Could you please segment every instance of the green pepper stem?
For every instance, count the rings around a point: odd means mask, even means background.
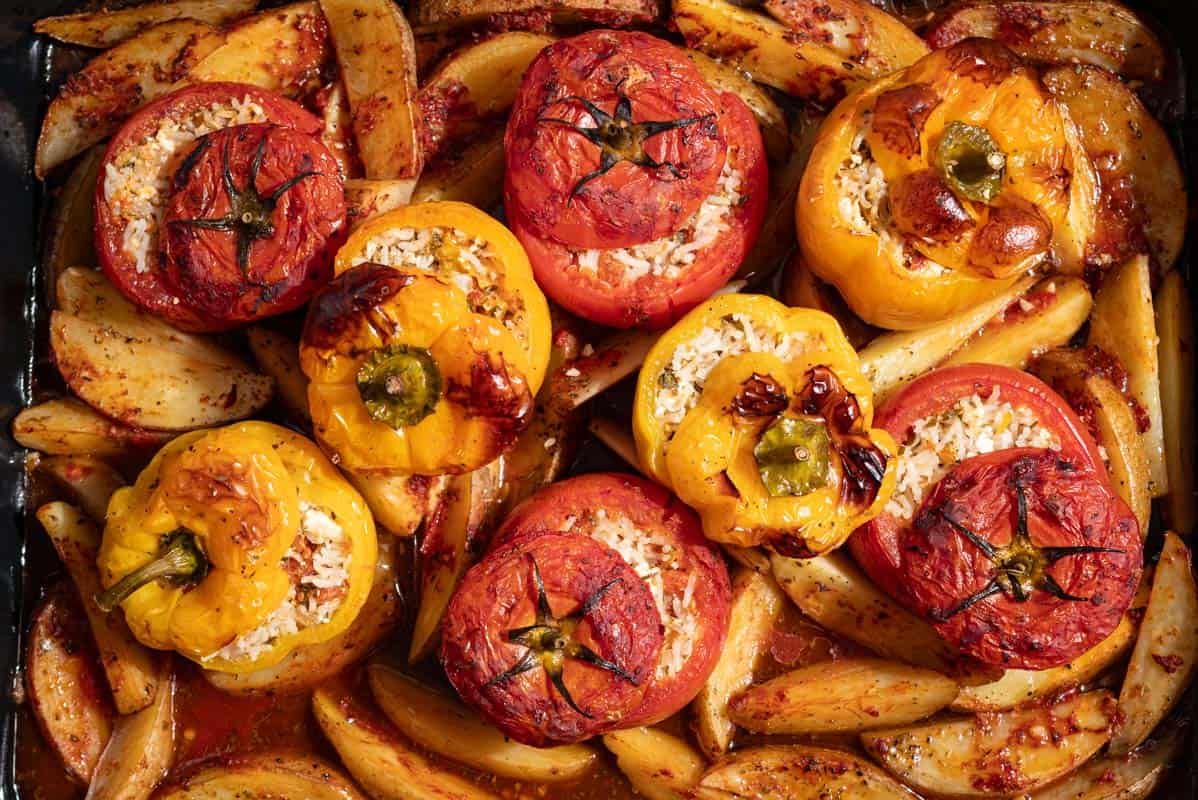
[[[208,561],[199,548],[193,533],[181,530],[170,535],[156,558],[123,577],[111,587],[95,596],[95,602],[102,612],[109,613],[127,598],[144,585],[161,580],[185,583],[197,580],[207,571]]]

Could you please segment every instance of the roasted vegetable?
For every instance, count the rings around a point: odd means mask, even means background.
[[[616,758],[616,764],[638,793],[650,800],[683,800],[692,796],[691,790],[702,776],[706,766],[703,757],[692,749],[686,741],[658,729],[641,727],[611,732],[603,736],[603,744]]]
[[[1187,286],[1180,273],[1173,271],[1166,276],[1154,300],[1157,333],[1159,338],[1160,389],[1169,491],[1165,506],[1168,524],[1182,536],[1193,533],[1198,515],[1198,488],[1195,476],[1196,467],[1194,449],[1191,444],[1195,439],[1195,341],[1193,312]]]
[[[420,0],[414,3],[413,21],[422,28],[463,27],[485,22],[489,19],[501,23],[509,19],[518,27],[523,18],[539,19],[541,15],[561,23],[576,23],[593,17],[598,21],[649,23],[655,20],[659,13],[658,4],[653,0]]]
[[[39,19],[34,25],[34,32],[47,35],[65,43],[94,48],[108,48],[118,44],[153,26],[180,19],[194,20],[216,26],[227,23],[253,11],[258,0],[161,0],[115,10],[91,11]]]
[[[758,747],[741,750],[712,767],[700,780],[693,794],[699,800],[755,800],[762,797],[785,797],[791,800],[824,800],[831,797],[850,797],[856,800],[908,800],[914,796],[900,784],[866,761],[847,752],[803,745]]]
[[[71,495],[71,501],[83,509],[92,520],[99,524],[104,522],[109,501],[112,495],[126,484],[123,476],[111,466],[100,460],[85,456],[53,456],[38,460],[37,466],[40,471],[53,477],[55,481]]]
[[[97,263],[94,241],[94,227],[93,204],[104,148],[101,144],[89,149],[77,160],[56,197],[50,219],[44,252],[44,264],[47,285],[52,287],[68,267],[96,267]]]
[[[175,681],[168,664],[163,669],[153,701],[143,709],[118,719],[88,787],[87,800],[147,800],[171,767],[174,759],[175,727]]]
[[[149,431],[124,425],[100,414],[87,405],[73,398],[62,398],[28,406],[16,415],[13,421],[12,433],[15,440],[24,447],[44,453],[63,456],[84,455],[102,457],[122,456],[145,451],[169,440],[171,434],[158,431]]]
[[[287,751],[277,752],[266,751],[245,755],[222,756],[217,763],[205,766],[156,794],[157,800],[283,800],[366,800],[366,796],[337,767],[321,758],[312,755],[300,756]]]

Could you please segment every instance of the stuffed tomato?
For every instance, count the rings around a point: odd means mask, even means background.
[[[321,122],[295,103],[258,88],[237,83],[212,83],[183,88],[150,104],[129,119],[112,140],[104,156],[95,197],[95,237],[97,253],[106,274],[135,304],[184,330],[218,331],[300,307],[331,277],[332,258],[345,236],[346,207],[338,162],[320,141]]]
[[[664,327],[713,293],[737,270],[761,227],[767,196],[767,167],[760,133],[748,106],[733,94],[713,90],[679,49],[641,32],[595,31],[548,46],[527,69],[505,135],[505,212],[530,257],[539,282],[554,300],[575,314],[605,325]]]

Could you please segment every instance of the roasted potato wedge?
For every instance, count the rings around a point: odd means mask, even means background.
[[[182,19],[155,26],[97,56],[79,72],[71,76],[47,109],[39,136],[35,161],[35,174],[42,179],[53,169],[113,134],[125,119],[142,105],[166,93],[196,65],[223,44],[225,37],[219,30],[203,22]]]
[[[417,179],[423,167],[424,159],[419,137],[421,123],[416,95],[417,60],[412,32],[403,14],[391,0],[320,0],[320,6],[327,20],[353,118],[353,128],[359,156],[367,179]]]
[[[1029,800],[1145,800],[1155,791],[1180,753],[1185,738],[1175,726],[1158,739],[1151,741],[1127,756],[1103,755],[1090,761],[1061,780],[1031,795]]]
[[[107,463],[88,456],[52,456],[38,461],[38,469],[51,477],[71,495],[71,500],[80,507],[98,524],[103,524],[109,500],[114,492],[126,484],[122,475]]]
[[[731,93],[739,97],[752,112],[758,123],[767,155],[772,165],[782,165],[789,159],[792,149],[791,135],[786,115],[766,92],[735,67],[720,62],[697,50],[687,50],[686,55],[698,69],[709,85],[718,91]]]
[[[452,696],[426,687],[401,672],[381,664],[372,664],[368,669],[368,679],[375,701],[384,714],[408,739],[434,753],[484,771],[518,780],[551,783],[575,780],[592,769],[598,759],[594,749],[582,744],[535,748],[515,742],[481,719]]]
[[[752,683],[754,667],[768,647],[769,638],[782,611],[785,598],[772,577],[743,567],[734,576],[728,636],[713,671],[692,704],[698,739],[704,751],[714,759],[726,752],[731,745],[736,728],[728,714],[728,704],[733,697]]]
[[[1111,741],[1110,751],[1118,756],[1128,753],[1140,744],[1180,699],[1193,676],[1198,656],[1198,592],[1193,575],[1190,551],[1175,533],[1166,533],[1164,546],[1157,567],[1147,608],[1120,693],[1118,707],[1121,720]]]
[[[33,612],[25,659],[25,683],[31,710],[48,745],[59,758],[69,776],[85,785],[90,781],[111,734],[116,713],[92,637],[75,589],[66,582],[60,582],[49,589]]]
[[[949,705],[958,694],[958,683],[938,672],[874,658],[846,658],[809,665],[753,686],[733,699],[727,710],[733,722],[751,731],[772,734],[807,734],[862,731],[873,728],[908,724],[925,718]]]
[[[418,181],[409,177],[392,179],[352,179],[345,182],[345,195],[347,207],[347,218],[351,231],[370,218],[409,204]]]
[[[57,554],[69,573],[77,589],[94,637],[102,666],[118,712],[122,714],[131,714],[148,706],[157,695],[161,660],[158,654],[144,647],[132,636],[120,611],[105,615],[96,604],[93,597],[103,589],[95,563],[101,537],[95,525],[78,508],[62,502],[51,502],[38,509],[36,515],[50,537]]]
[[[901,800],[915,796],[872,764],[848,752],[802,745],[760,747],[741,750],[716,764],[702,778],[692,794],[698,800],[755,800],[766,797],[793,800],[826,800],[830,798],[852,798],[856,800]]]
[[[312,698],[313,711],[318,724],[339,755],[344,765],[361,787],[376,800],[496,800],[497,796],[431,761],[402,740],[392,727],[356,702],[345,684],[335,681],[317,689]]]
[[[245,673],[205,671],[204,676],[209,683],[222,691],[234,694],[291,694],[303,691],[332,678],[350,665],[363,659],[392,633],[402,618],[404,610],[397,584],[399,570],[397,544],[389,537],[380,537],[372,588],[359,614],[346,630],[324,642],[294,649],[280,662],[272,667]]]
[[[328,83],[316,94],[314,101],[323,123],[321,134],[321,140],[338,161],[342,178],[346,180],[361,178],[361,170],[352,133],[352,118],[344,86],[338,77]]]
[[[959,718],[862,734],[863,747],[887,769],[919,792],[956,797],[1001,797],[1042,787],[1080,766],[1107,743],[1117,713],[1112,695],[1104,690],[1080,694],[1056,704],[978,717]]]
[[[438,161],[423,171],[410,199],[412,203],[456,200],[487,209],[493,208],[501,202],[504,167],[503,131],[499,130],[475,141],[458,151],[442,153]]]
[[[655,728],[642,727],[611,732],[603,736],[603,744],[616,758],[618,767],[639,794],[651,800],[684,800],[691,797],[691,791],[703,775],[707,765],[703,757],[682,739]]]
[[[152,702],[140,711],[118,719],[90,782],[85,800],[147,800],[155,788],[167,774],[173,762],[175,725],[174,708],[175,680],[166,661],[159,679],[157,692]]]
[[[310,425],[311,419],[307,396],[308,380],[300,366],[297,342],[268,328],[255,325],[246,331],[248,343],[255,362],[262,372],[274,380],[278,398],[291,416],[305,425]]]
[[[1165,505],[1168,524],[1183,537],[1191,534],[1198,522],[1198,491],[1194,450],[1195,434],[1195,345],[1193,309],[1185,282],[1179,272],[1172,271],[1164,278],[1154,301],[1157,328],[1162,412],[1169,491]]]
[[[555,23],[574,23],[593,15],[601,20],[623,19],[630,23],[649,23],[657,18],[659,12],[657,0],[417,0],[413,5],[413,23],[423,28],[450,28],[470,26],[495,18],[514,17],[518,26],[520,16],[527,14],[535,16],[538,12],[549,13]]]
[[[317,3],[313,0],[271,9],[244,19],[229,30],[224,44],[211,53],[191,69],[186,79],[187,83],[230,81],[252,84],[289,97],[297,97],[317,87],[322,68],[329,62],[331,54],[328,27]]]
[[[1134,13],[1121,3],[1097,0],[998,0],[994,2],[965,2],[956,4],[935,19],[924,34],[932,48],[944,48],[970,37],[996,39],[1027,59],[1053,64],[1092,64],[1133,79],[1148,81],[1161,80],[1166,62],[1164,51],[1158,39]]]
[[[782,299],[790,306],[817,309],[829,314],[835,318],[848,339],[856,348],[864,348],[869,341],[874,338],[877,330],[861,319],[850,309],[834,287],[819,280],[805,263],[801,253],[796,252],[787,264],[782,277]]]
[[[151,2],[116,10],[104,10],[42,18],[34,24],[34,33],[45,34],[65,43],[92,48],[108,48],[118,44],[153,26],[181,19],[193,20],[216,26],[221,26],[253,11],[257,5],[257,0],[171,0],[162,2]]]
[[[156,800],[367,800],[365,796],[337,766],[313,755],[301,756],[288,752],[261,752],[243,756],[222,757],[217,764],[201,769],[155,795]]]
[[[1187,212],[1186,187],[1180,164],[1166,132],[1130,88],[1111,73],[1096,67],[1056,67],[1044,73],[1043,82],[1053,96],[1064,106],[1077,129],[1083,147],[1096,167],[1103,197],[1090,258],[1120,261],[1133,253],[1142,251],[1145,242],[1159,273],[1175,264],[1184,241]]]
[[[103,146],[98,145],[86,151],[75,164],[55,199],[50,221],[44,262],[49,286],[53,286],[61,274],[69,267],[95,267],[97,262],[94,240],[94,222],[93,207],[98,176],[104,150]]]
[[[1104,285],[1095,298],[1090,325],[1089,342],[1116,356],[1127,370],[1129,392],[1148,414],[1150,426],[1142,436],[1149,465],[1150,489],[1154,498],[1168,493],[1168,477],[1165,464],[1164,439],[1157,340],[1147,256],[1136,256],[1108,275]]]
[[[363,497],[377,523],[393,535],[401,538],[414,535],[421,524],[437,505],[448,486],[448,477],[435,477],[398,475],[393,476],[365,475],[346,473],[347,477]]]
[[[24,447],[53,455],[71,456],[78,455],[92,455],[100,457],[120,457],[139,450],[146,451],[164,443],[171,437],[169,433],[140,429],[120,424],[100,414],[89,406],[73,398],[63,398],[43,402],[23,409],[13,420],[13,438]]]

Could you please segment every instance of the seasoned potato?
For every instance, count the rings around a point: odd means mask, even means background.
[[[317,756],[300,756],[291,752],[266,752],[222,757],[217,764],[203,768],[155,795],[156,800],[367,800],[365,796],[339,768]]]
[[[460,27],[484,22],[489,18],[512,16],[518,24],[520,15],[547,12],[551,14],[555,22],[564,23],[576,22],[591,15],[604,19],[621,18],[630,22],[647,23],[657,18],[659,12],[657,0],[417,0],[413,4],[413,23],[422,27]]]
[[[126,484],[123,476],[111,466],[100,460],[87,456],[52,456],[39,460],[38,469],[51,477],[70,494],[72,502],[78,505],[98,524],[103,524],[109,500],[114,492]]]
[[[1158,739],[1151,741],[1127,756],[1103,755],[1093,759],[1061,780],[1031,795],[1029,800],[1144,800],[1152,795],[1181,751],[1185,739],[1175,725]]]
[[[409,204],[417,183],[415,179],[408,177],[392,179],[355,179],[347,180],[344,185],[347,208],[347,218],[351,231],[370,218]]]
[[[73,45],[96,48],[108,48],[118,44],[155,25],[181,19],[190,19],[218,27],[253,11],[258,0],[164,0],[159,2],[150,2],[117,10],[104,10],[42,18],[35,23],[34,31]]]
[[[120,717],[117,721],[90,783],[86,800],[145,800],[166,775],[172,764],[174,753],[174,733],[175,729],[174,706],[175,683],[168,664],[159,679],[156,695],[150,705],[135,713]]]
[[[845,335],[854,347],[863,348],[874,336],[877,330],[860,319],[847,305],[834,287],[819,280],[805,263],[801,253],[796,252],[787,264],[782,279],[782,300],[792,307],[812,308],[823,311],[835,317]]]
[[[1005,713],[953,719],[862,734],[863,747],[887,769],[920,792],[959,797],[999,797],[1036,789],[1066,774],[1088,760],[1108,741],[1116,715],[1114,699],[1108,691],[1097,691],[1081,694],[1050,706],[1035,706]]]
[[[691,791],[703,775],[707,765],[702,756],[680,738],[651,727],[641,727],[611,732],[602,736],[604,745],[616,758],[618,767],[639,794],[651,800],[684,800],[691,797]]]
[[[377,523],[393,535],[399,537],[408,537],[414,535],[422,522],[436,508],[448,486],[448,478],[444,476],[434,477],[401,475],[387,476],[346,473],[346,476],[363,497]]]
[[[169,440],[170,433],[149,431],[120,424],[100,414],[89,406],[73,398],[61,398],[26,407],[13,420],[13,437],[22,446],[48,454],[68,456],[79,455],[94,455],[100,457],[120,457],[136,451],[154,448]]]
[[[1185,282],[1179,272],[1172,271],[1165,277],[1154,302],[1158,335],[1163,429],[1169,488],[1165,509],[1169,526],[1184,536],[1192,533],[1198,520],[1198,488],[1196,484],[1194,447],[1195,437],[1195,345],[1193,309]]]
[[[460,201],[485,209],[493,208],[501,202],[504,167],[503,131],[499,130],[470,144],[458,151],[443,153],[438,161],[423,171],[411,197],[411,203],[442,201]]]
[[[93,206],[99,169],[104,150],[104,146],[98,145],[86,151],[75,164],[57,196],[49,222],[44,261],[49,286],[53,286],[61,274],[69,267],[95,267],[97,262],[94,241],[94,225]]]
[[[275,382],[279,398],[290,414],[299,422],[310,425],[311,419],[307,396],[308,380],[300,367],[297,341],[262,326],[253,326],[246,333],[251,352],[259,368]]]
[[[761,798],[786,798],[790,800],[826,800],[830,798],[852,798],[856,800],[904,800],[915,796],[877,768],[856,756],[847,752],[808,746],[770,746],[741,750],[712,767],[701,779],[693,795],[699,800],[757,800]]]

